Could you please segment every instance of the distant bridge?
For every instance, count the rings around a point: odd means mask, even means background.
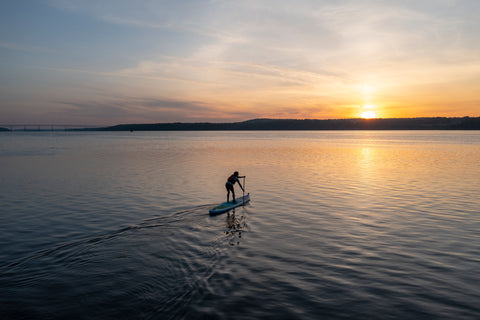
[[[79,124],[75,125],[71,124],[0,124],[0,128],[6,128],[12,131],[65,131],[73,129],[93,128],[97,128],[102,126],[96,125],[83,125]]]

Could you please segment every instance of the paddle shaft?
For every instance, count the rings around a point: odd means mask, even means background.
[[[246,176],[243,177],[244,180],[243,189],[242,188],[243,192],[243,200],[245,196],[246,181]],[[242,206],[246,205],[245,204],[245,202],[243,202]]]

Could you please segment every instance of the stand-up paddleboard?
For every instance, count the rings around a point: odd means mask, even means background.
[[[236,203],[231,202],[233,201],[227,202],[225,202],[215,207],[209,211],[210,215],[214,215],[226,212],[237,207],[241,206],[250,201],[250,195],[248,194],[244,196],[236,199]]]

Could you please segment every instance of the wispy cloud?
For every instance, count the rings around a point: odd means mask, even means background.
[[[177,100],[169,99],[138,97],[129,97],[125,96],[121,97],[107,99],[90,101],[86,100],[56,101],[69,107],[67,112],[71,118],[92,117],[96,117],[99,122],[107,124],[130,121],[143,123],[148,122],[167,122],[178,121],[178,119],[185,119],[194,121],[197,119],[204,119],[215,112],[215,108],[199,101]]]

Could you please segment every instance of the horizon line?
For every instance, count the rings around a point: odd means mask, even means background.
[[[380,120],[427,119],[457,119],[476,118],[480,118],[480,116],[426,116],[422,117],[394,117],[384,118],[380,117],[374,118],[363,118],[359,117],[353,118],[329,118],[325,119],[313,118],[255,118],[244,120],[226,122],[214,121],[181,121],[159,122],[129,123],[105,124],[100,124],[96,125],[92,124],[70,124],[26,123],[0,124],[0,127],[70,127],[68,128],[79,127],[92,128],[108,126],[127,125],[137,125],[160,124],[197,124],[201,123],[203,124],[207,123],[212,124],[228,124],[239,123],[258,120],[288,121],[335,121],[354,120],[373,121]]]

